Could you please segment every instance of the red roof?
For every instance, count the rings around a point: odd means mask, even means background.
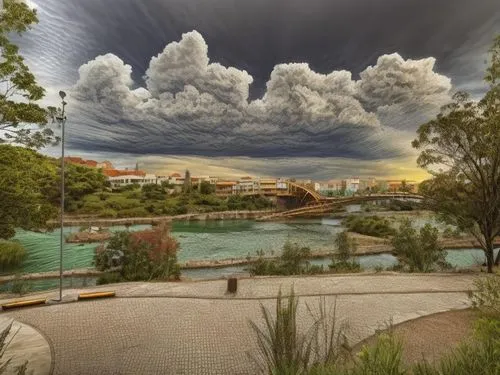
[[[96,161],[92,160],[85,160],[79,157],[65,157],[65,162],[72,163],[70,164],[75,164],[90,167],[96,167],[98,163]]]
[[[174,173],[169,176],[172,177],[180,178],[182,176],[178,173]]]
[[[145,176],[146,174],[144,171],[128,170],[104,169],[106,170],[103,170],[103,174],[109,177],[115,177],[128,175],[139,176]]]

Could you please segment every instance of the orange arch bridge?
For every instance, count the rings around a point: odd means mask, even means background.
[[[389,199],[413,199],[422,200],[423,196],[415,194],[401,193],[384,193],[359,196],[345,197],[324,197],[308,188],[295,184],[297,189],[302,190],[302,200],[310,199],[308,205],[300,208],[280,212],[261,218],[262,219],[285,218],[304,216],[318,216],[330,212],[335,208],[340,206],[360,203],[368,201],[384,200]]]

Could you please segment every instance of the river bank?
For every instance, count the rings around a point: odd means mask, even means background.
[[[197,221],[220,220],[248,220],[255,219],[260,216],[274,212],[273,210],[260,210],[258,211],[228,211],[205,213],[197,213],[168,216],[137,217],[112,219],[106,218],[101,218],[93,216],[66,216],[64,221],[65,227],[88,226],[96,226],[107,227],[111,226],[146,225],[153,225],[165,221],[169,222],[176,221]],[[56,220],[50,220],[46,223],[50,226],[56,226],[60,223]]]
[[[222,268],[247,266],[256,262],[261,257],[257,256],[248,256],[244,258],[213,259],[199,260],[190,260],[179,263],[181,270],[188,270],[217,269]],[[349,236],[355,240],[358,245],[356,256],[361,258],[372,255],[386,255],[393,254],[393,250],[388,240],[349,232]],[[59,271],[28,273],[20,275],[12,275],[0,276],[0,285],[17,279],[24,280],[34,280],[55,279],[59,277]],[[471,247],[476,248],[479,246],[473,238],[463,238],[461,239],[441,239],[440,244],[446,250],[458,250]],[[70,269],[63,272],[63,277],[68,278],[75,277],[80,278],[91,277],[98,277],[104,273],[93,268]],[[328,259],[332,255],[332,250],[321,250],[317,251],[313,251],[309,259],[312,261],[322,259]],[[263,257],[268,260],[277,260],[278,256],[270,256],[268,255]],[[500,236],[495,241],[495,247],[500,246]]]

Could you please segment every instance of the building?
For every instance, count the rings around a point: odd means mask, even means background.
[[[360,181],[359,177],[353,177],[343,181],[343,186],[341,187],[345,188],[345,194],[347,195],[351,195],[357,193],[359,190]]]
[[[377,184],[375,178],[363,178],[365,179],[360,179],[359,184],[359,191],[362,192],[371,191]]]
[[[215,194],[221,197],[226,197],[231,195],[236,194],[238,182],[236,181],[217,181],[215,185]]]
[[[277,195],[278,192],[277,187],[278,180],[277,179],[269,178],[262,178],[258,180],[259,186],[259,193],[265,195]]]
[[[321,194],[325,196],[330,196],[339,194],[342,190],[343,188],[343,184],[342,180],[331,180],[327,182],[325,182],[315,183],[315,190]]]
[[[100,168],[104,170],[107,169],[114,169],[113,164],[111,162],[107,161],[102,161],[104,162],[97,162],[97,168]]]
[[[243,194],[241,195],[250,194],[257,194],[259,191],[259,181],[249,176],[247,176],[239,179],[237,185],[235,186],[235,190],[236,194]]]
[[[408,180],[388,180],[387,183],[388,188],[387,191],[392,192],[401,192],[401,189],[403,185],[403,181],[405,181],[407,192],[416,193],[418,190],[418,184],[416,181]]]
[[[112,176],[108,176],[108,180],[111,184],[112,188],[117,188],[129,185],[138,184],[136,185],[142,186],[148,184],[156,184],[157,180],[156,175],[152,174],[145,174],[143,175],[131,173],[129,174],[120,174]],[[137,172],[135,171],[117,171],[120,172]]]

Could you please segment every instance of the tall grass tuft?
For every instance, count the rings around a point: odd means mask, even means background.
[[[17,333],[17,331],[12,335],[10,335],[12,327],[12,321],[0,331],[0,375],[8,373],[18,375],[26,375],[28,361],[26,361],[21,365],[13,369],[12,370],[10,365],[12,358],[10,358],[4,361],[3,358],[6,350],[8,346]],[[8,342],[7,340],[10,336],[10,340]]]
[[[352,371],[352,375],[403,375],[408,373],[403,367],[402,357],[403,349],[403,344],[401,340],[392,333],[389,333],[384,333],[378,336],[377,341],[373,346],[365,346],[358,355],[359,359]]]
[[[251,321],[250,325],[257,335],[258,355],[252,357],[257,363],[263,372],[273,375],[309,375],[326,373],[331,374],[337,374],[337,366],[344,363],[350,355],[350,351],[344,331],[347,326],[337,322],[337,311],[336,302],[329,310],[326,305],[324,297],[320,299],[319,308],[315,310],[306,304],[306,308],[314,321],[306,331],[301,331],[297,321],[298,298],[292,288],[289,297],[283,297],[280,289],[276,302],[276,309],[274,317],[269,310],[261,304],[261,309],[264,322],[264,328],[260,328],[257,324]]]
[[[276,302],[276,314],[274,318],[270,311],[261,304],[262,315],[266,326],[262,330],[258,325],[251,321],[250,324],[257,336],[257,340],[259,349],[259,356],[253,358],[265,373],[276,375],[295,375],[306,374],[313,350],[313,344],[314,332],[317,328],[315,324],[307,333],[300,333],[297,324],[297,315],[298,299],[292,289],[289,297],[283,297],[280,289]]]
[[[500,321],[497,319],[480,318],[475,324],[475,335],[473,340],[463,343],[448,355],[435,364],[431,364],[426,361],[416,364],[413,368],[413,375],[496,375],[500,374]]]

